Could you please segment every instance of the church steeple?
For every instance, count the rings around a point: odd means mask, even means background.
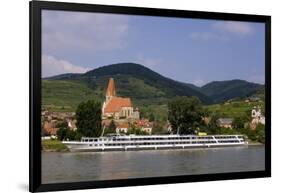
[[[109,81],[106,93],[106,100],[110,100],[112,97],[116,96],[116,93],[114,79],[112,78],[110,78]]]

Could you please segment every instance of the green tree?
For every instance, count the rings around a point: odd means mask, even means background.
[[[116,125],[114,121],[115,120],[111,120],[111,121],[108,127],[104,129],[104,135],[109,134],[116,133]]]
[[[210,121],[205,127],[205,132],[207,132],[209,134],[219,134],[221,133],[221,129],[219,126],[218,128],[217,121],[219,118],[220,117],[215,114],[212,114],[210,117]]]
[[[235,117],[232,124],[233,129],[239,130],[243,130],[243,128],[245,128],[246,123],[250,122],[250,114],[248,113],[243,113],[245,114],[241,114],[239,117]]]
[[[169,133],[166,126],[166,120],[165,122],[161,121],[154,121],[153,124],[152,130],[152,134],[167,134]]]
[[[82,136],[82,134],[76,131],[75,133],[76,133],[74,140],[79,141],[81,140]]]
[[[144,131],[143,131],[139,128],[129,128],[127,134],[143,135],[148,135],[148,133]]]
[[[57,136],[59,140],[63,140],[66,139],[68,125],[66,121],[63,121],[58,123],[57,122],[56,127],[59,128],[57,132]]]
[[[197,97],[191,96],[193,97],[176,97],[170,101],[169,100],[168,107],[168,118],[171,125],[174,133],[185,134],[193,134],[199,126],[204,125],[202,118],[204,114],[204,111],[202,105],[200,101]]]
[[[68,125],[66,121],[65,121],[58,123],[56,126],[59,128],[57,132],[58,139],[62,141],[63,140],[80,140],[81,138],[81,134],[79,132],[75,131],[72,130],[68,128]]]
[[[57,132],[57,135],[58,139],[62,141],[62,140],[66,139],[66,137],[67,129],[65,128],[59,128]]]
[[[149,115],[149,121],[151,122],[155,121],[155,117],[153,113],[151,112]]]
[[[83,136],[92,137],[98,137],[100,136],[102,132],[101,125],[101,105],[100,103],[93,100],[90,100],[86,102],[81,102],[78,106],[76,110],[77,127],[77,131],[83,135]]]
[[[111,120],[109,127],[109,129],[113,132],[117,131],[116,130],[116,125],[114,121],[115,120]]]
[[[76,138],[76,136],[77,132],[69,129],[67,129],[66,135],[66,139],[71,140],[75,140]]]
[[[233,130],[234,129],[239,130],[243,129],[245,124],[245,120],[241,117],[238,117],[234,118],[234,119],[232,123]]]
[[[257,141],[261,143],[265,143],[265,126],[263,124],[259,124],[256,126],[257,140]]]
[[[66,121],[62,121],[56,124],[57,129],[58,128],[68,128],[68,123]]]

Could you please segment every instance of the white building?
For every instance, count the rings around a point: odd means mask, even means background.
[[[252,122],[250,123],[255,124],[259,124],[257,123],[265,124],[265,118],[262,114],[261,112],[261,108],[258,106],[259,107],[254,107],[251,112]]]

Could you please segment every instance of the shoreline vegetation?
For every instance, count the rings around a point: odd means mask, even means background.
[[[69,152],[69,150],[66,145],[63,144],[60,140],[54,139],[48,139],[46,140],[42,140],[42,149],[41,147],[42,152]]]

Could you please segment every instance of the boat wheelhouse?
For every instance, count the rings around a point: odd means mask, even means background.
[[[248,145],[243,135],[207,135],[203,136],[193,135],[108,135],[110,136],[96,138],[82,137],[81,141],[62,141],[71,151],[111,151],[118,150],[116,151],[125,150],[135,150],[158,149],[171,149],[205,147],[214,147],[231,146],[235,146]]]

